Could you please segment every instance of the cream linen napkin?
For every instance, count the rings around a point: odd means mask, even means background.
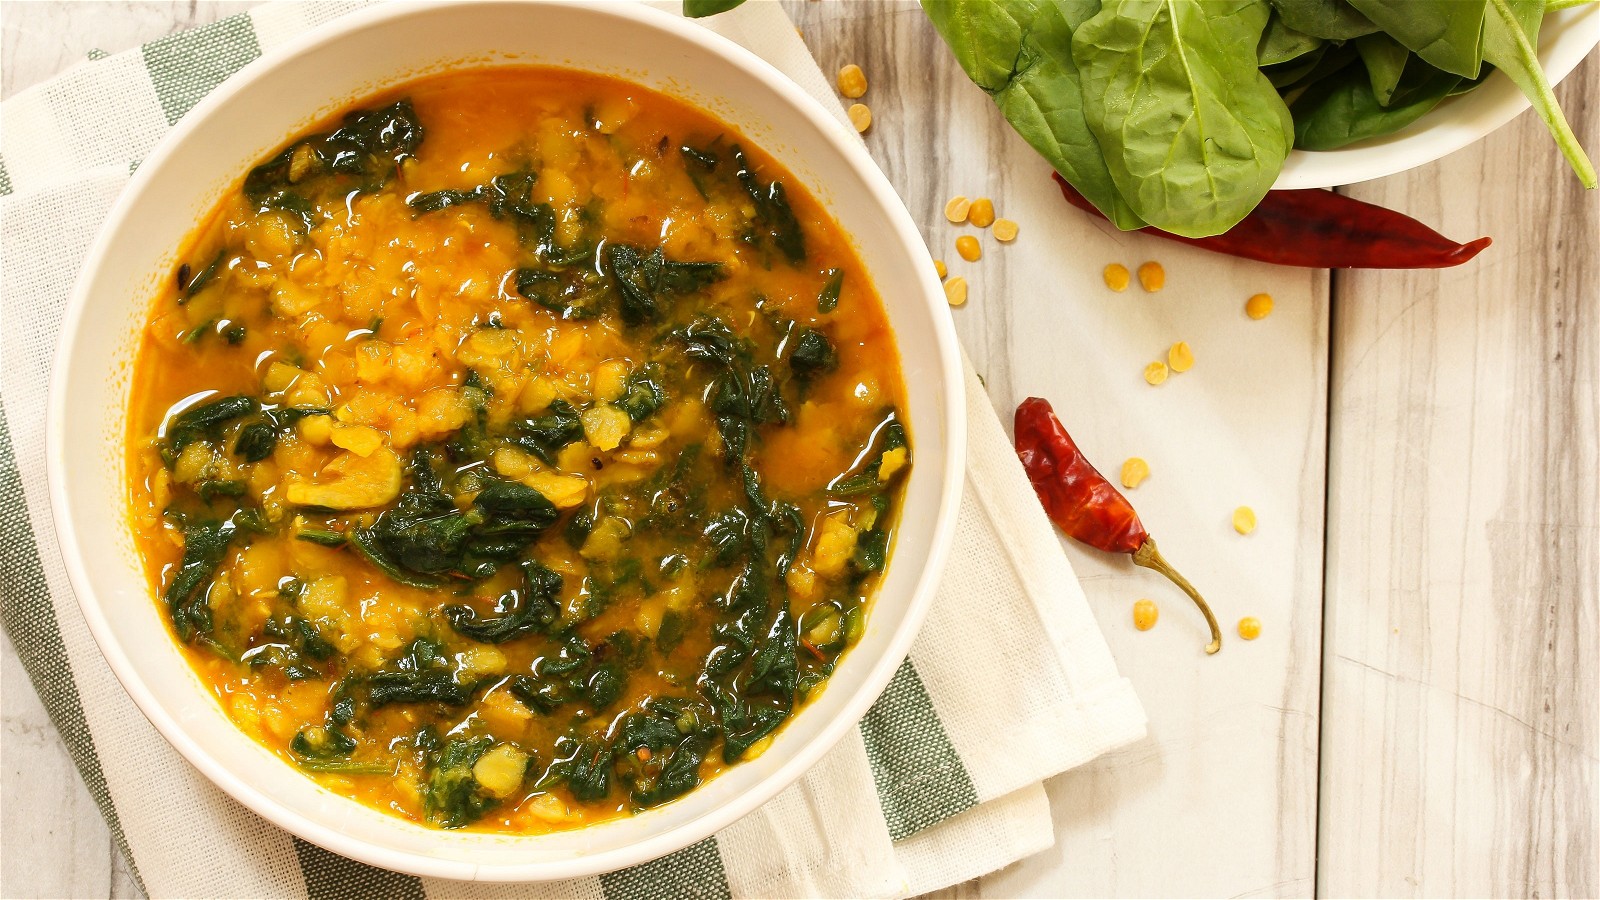
[[[644,865],[595,878],[541,885],[474,885],[398,875],[352,862],[278,830],[219,792],[163,741],[121,690],[88,634],[60,563],[44,481],[43,425],[48,375],[63,305],[89,242],[130,173],[167,129],[214,86],[262,53],[356,4],[272,4],[76,68],[0,105],[0,610],[22,661],[143,887],[153,896],[443,897],[448,896],[648,897],[905,896],[968,880],[1050,846],[1054,838],[1042,780],[1144,735],[1144,714],[1128,683],[1119,675],[1072,571],[969,364],[968,368],[969,468],[951,565],[912,653],[863,722],[806,776],[758,811],[693,847]],[[755,2],[704,24],[764,57],[843,119],[827,82],[777,3]]]

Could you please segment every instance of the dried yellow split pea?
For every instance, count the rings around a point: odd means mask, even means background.
[[[972,203],[968,197],[958,195],[948,200],[943,211],[948,221],[954,224],[959,224],[967,221]]]
[[[1257,524],[1256,515],[1249,506],[1240,506],[1232,513],[1232,525],[1237,532],[1242,535],[1250,534],[1255,529]]]
[[[995,222],[995,214],[993,202],[990,198],[983,197],[973,202],[969,215],[969,222],[979,228],[986,228]]]
[[[981,247],[977,238],[970,235],[964,235],[956,239],[955,246],[958,253],[963,259],[969,262],[978,261],[982,255]]]
[[[933,263],[938,276],[941,280],[947,277],[948,273],[947,267],[943,260],[935,259]]]
[[[1195,361],[1192,350],[1186,342],[1181,341],[1173,344],[1168,353],[1168,365],[1173,372],[1181,373],[1189,370],[1193,365]]]
[[[872,123],[872,116],[870,108],[864,104],[858,103],[851,105],[846,112],[852,124],[859,133],[863,133],[869,129]]]
[[[1146,366],[1144,370],[1144,377],[1147,382],[1152,385],[1160,385],[1167,379],[1169,372],[1168,366],[1164,363],[1159,361],[1155,361]]]
[[[948,303],[953,307],[958,307],[966,304],[968,293],[968,286],[965,278],[958,276],[947,279],[944,285]]]
[[[993,221],[993,232],[995,239],[1003,243],[1008,243],[1016,239],[1019,229],[1017,223],[1008,219],[1001,218]]]
[[[1149,261],[1140,265],[1137,271],[1138,279],[1145,290],[1149,292],[1156,292],[1162,290],[1165,284],[1165,273],[1164,268],[1159,262]]]
[[[1121,471],[1121,483],[1125,488],[1132,489],[1137,488],[1150,474],[1150,468],[1147,462],[1141,458],[1131,457],[1124,462]]]
[[[1106,286],[1116,292],[1124,292],[1130,284],[1130,272],[1126,267],[1118,263],[1113,263],[1106,266],[1103,271],[1103,276]]]
[[[1133,618],[1136,629],[1140,631],[1147,631],[1154,627],[1159,617],[1159,610],[1155,603],[1148,599],[1140,599],[1133,605]]]
[[[1274,301],[1270,294],[1258,293],[1249,298],[1245,306],[1245,311],[1248,317],[1255,320],[1265,319],[1273,311]]]
[[[1255,617],[1243,617],[1239,622],[1237,628],[1239,636],[1245,640],[1254,640],[1260,636],[1262,627],[1260,620]]]
[[[856,99],[864,95],[867,89],[867,79],[861,67],[855,64],[849,64],[840,69],[837,78],[837,85],[840,92],[845,98]]]

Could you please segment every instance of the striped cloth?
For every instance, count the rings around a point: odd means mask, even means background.
[[[1144,712],[1116,668],[1060,546],[1024,478],[983,389],[969,367],[970,465],[952,565],[909,658],[862,723],[808,774],[761,809],[705,841],[651,863],[595,878],[541,885],[475,885],[415,878],[358,864],[277,830],[215,789],[167,746],[124,694],[91,640],[69,588],[55,543],[44,477],[44,397],[61,311],[92,235],[140,159],[206,93],[262,53],[354,4],[272,4],[126,52],[96,59],[0,104],[0,544],[0,613],[27,671],[142,887],[152,896],[347,897],[593,897],[906,896],[968,880],[1050,846],[1054,837],[1042,780],[1144,735]],[[777,3],[752,3],[708,25],[767,59],[842,117],[828,84]]]

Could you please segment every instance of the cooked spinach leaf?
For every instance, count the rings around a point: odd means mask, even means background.
[[[216,437],[222,425],[251,413],[257,408],[256,401],[249,396],[238,395],[220,399],[189,409],[171,420],[166,429],[166,452],[170,459],[174,459],[190,444],[203,438]]]
[[[373,674],[367,680],[367,701],[370,707],[378,708],[392,704],[437,702],[450,706],[462,706],[471,701],[479,686],[477,682],[461,682],[443,653],[441,645],[425,638],[416,638],[390,669]]]
[[[442,611],[451,627],[464,636],[480,642],[501,643],[535,632],[547,631],[560,617],[561,607],[558,596],[563,584],[562,577],[537,561],[527,560],[519,564],[523,574],[523,585],[502,595],[495,604],[496,617],[480,616],[473,608],[463,605],[446,605]]]
[[[611,748],[601,737],[593,736],[580,740],[564,736],[556,742],[557,761],[553,763],[547,776],[548,780],[565,782],[575,798],[583,803],[603,800],[610,792],[612,762],[613,756]]]
[[[791,264],[803,262],[806,256],[804,233],[790,206],[786,192],[781,182],[775,180],[764,185],[739,144],[734,144],[731,149],[736,168],[735,175],[755,205],[757,238],[776,247]]]
[[[641,422],[653,415],[666,402],[666,393],[662,385],[662,371],[658,363],[649,363],[632,371],[627,378],[624,396],[614,404],[627,413],[630,419],[636,423]]]
[[[795,339],[794,348],[789,358],[789,366],[796,377],[803,381],[808,381],[837,367],[838,357],[832,343],[822,331],[808,327],[800,331]]]
[[[445,828],[458,828],[471,824],[497,804],[496,799],[484,792],[473,777],[473,766],[494,744],[493,738],[483,736],[474,738],[456,737],[448,738],[438,749],[428,754],[427,764],[428,776],[423,794],[423,810],[427,820]]]
[[[818,297],[818,311],[822,313],[831,313],[838,307],[845,272],[841,269],[836,268],[827,270],[824,286]]]
[[[686,262],[667,260],[659,247],[647,254],[638,246],[620,243],[606,244],[603,256],[606,270],[616,286],[620,300],[620,315],[626,325],[638,325],[662,320],[672,299],[699,291],[724,277],[722,264],[714,262]]]
[[[220,249],[210,263],[206,266],[188,282],[177,302],[181,306],[214,281],[223,270],[227,254],[226,248]]]
[[[184,525],[184,551],[177,569],[164,594],[179,639],[187,643],[197,635],[209,634],[213,626],[212,612],[207,600],[207,590],[236,533],[236,528],[231,521],[199,520]]]
[[[551,403],[546,413],[538,417],[522,420],[514,424],[516,435],[511,438],[514,443],[532,453],[547,464],[554,465],[558,454],[568,445],[582,438],[583,432],[581,421],[577,412],[566,401],[558,399]]]

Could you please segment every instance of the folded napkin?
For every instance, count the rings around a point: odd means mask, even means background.
[[[1127,681],[1120,677],[1060,545],[1025,479],[982,387],[968,365],[969,466],[951,566],[909,658],[862,722],[809,773],[762,808],[707,840],[657,861],[595,878],[541,885],[477,885],[402,876],[350,861],[280,831],[214,788],[161,739],[117,684],[86,629],[58,556],[44,476],[44,417],[48,376],[62,308],[91,238],[137,163],[168,128],[212,88],[261,53],[357,4],[273,4],[80,66],[0,105],[0,472],[0,612],[24,665],[141,885],[153,896],[594,897],[906,896],[968,880],[1050,846],[1054,838],[1042,780],[1144,735],[1144,714]],[[842,118],[839,103],[778,3],[753,3],[705,23],[774,64]]]

